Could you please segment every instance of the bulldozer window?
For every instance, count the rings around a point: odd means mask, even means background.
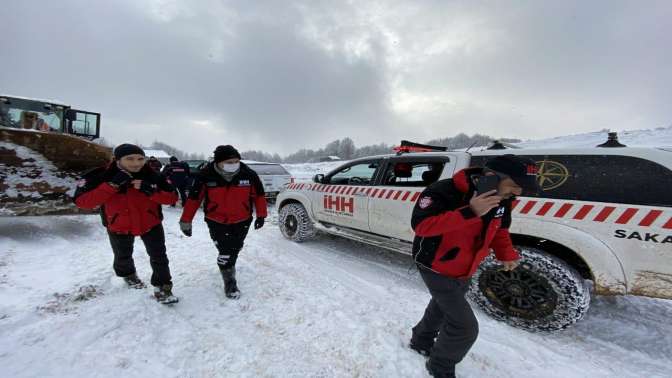
[[[71,131],[72,133],[80,135],[95,136],[97,135],[98,119],[99,118],[97,114],[80,112],[77,112],[75,118],[72,122]]]
[[[64,114],[62,109],[47,109],[44,104],[39,104],[33,101],[12,99],[10,102],[0,102],[0,125],[7,127],[45,131],[62,131],[63,118]]]

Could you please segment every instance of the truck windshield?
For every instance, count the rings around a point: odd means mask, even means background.
[[[251,163],[247,165],[259,175],[289,175],[289,172],[284,169],[281,165],[277,164],[263,164]]]
[[[64,106],[47,103],[41,101],[22,99],[7,97],[0,97],[0,126],[24,129],[28,129],[44,131],[63,131],[63,122],[65,110]]]

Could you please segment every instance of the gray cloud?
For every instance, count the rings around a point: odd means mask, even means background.
[[[352,4],[327,1],[294,2],[204,1],[89,2],[72,0],[53,2],[4,0],[0,36],[0,92],[57,99],[103,113],[103,134],[113,142],[162,140],[193,152],[210,152],[217,143],[234,143],[241,148],[286,153],[305,147],[317,147],[336,138],[351,136],[359,144],[393,142],[401,138],[422,140],[465,132],[481,132],[497,136],[540,137],[600,129],[647,128],[671,123],[672,73],[669,69],[672,5],[666,2],[547,2],[518,3],[376,2]]]
[[[672,118],[671,110],[663,104],[671,101],[672,71],[665,69],[665,63],[672,58],[672,51],[664,46],[670,42],[672,28],[668,21],[672,15],[672,6],[666,2],[650,2],[645,5],[633,2],[576,2],[533,2],[524,8],[501,4],[472,5],[469,9],[444,9],[436,12],[434,18],[448,19],[450,14],[458,18],[455,22],[426,37],[430,42],[439,39],[437,33],[444,32],[444,38],[462,41],[428,57],[419,58],[421,68],[405,74],[403,81],[417,93],[436,96],[455,102],[435,118],[435,122],[482,130],[488,133],[538,137],[543,135],[585,131],[609,127],[616,129],[641,128],[669,125]],[[424,51],[427,45],[420,45],[418,49]],[[417,46],[417,39],[410,44]]]

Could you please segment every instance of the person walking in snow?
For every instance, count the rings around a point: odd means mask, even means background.
[[[114,255],[113,267],[117,276],[122,277],[129,287],[138,289],[145,288],[144,284],[137,274],[132,256],[135,237],[139,236],[145,245],[153,272],[150,283],[154,286],[154,297],[162,304],[176,303],[179,299],[172,294],[172,283],[166,251],[164,230],[162,226],[162,205],[173,205],[177,200],[177,196],[172,186],[161,176],[155,172],[146,164],[144,151],[140,147],[130,144],[121,144],[114,149],[114,159],[108,166],[95,169],[85,174],[75,193],[75,202],[78,207],[85,209],[93,209],[100,208],[103,225],[107,228],[110,242]]]
[[[217,263],[224,282],[226,298],[238,299],[240,295],[235,274],[236,263],[252,222],[253,206],[256,212],[255,229],[263,227],[267,213],[267,206],[263,186],[257,174],[250,168],[240,161],[241,157],[238,151],[231,145],[217,146],[214,152],[214,160],[206,165],[201,171],[194,175],[187,202],[184,207],[180,222],[181,231],[189,238],[192,234],[192,221],[201,203],[204,202],[205,221],[209,229],[210,236],[219,252]]]
[[[518,266],[519,255],[513,246],[508,230],[511,223],[511,204],[514,197],[524,192],[536,192],[538,188],[536,180],[536,164],[530,160],[512,155],[502,155],[486,161],[485,168],[468,168],[455,174],[452,179],[442,180],[431,185],[423,191],[413,210],[411,223],[415,234],[412,253],[421,276],[431,295],[431,299],[420,322],[412,329],[410,348],[427,357],[426,368],[433,377],[455,377],[455,367],[466,355],[478,337],[478,322],[465,296],[470,284],[470,278],[493,248],[497,260],[502,262],[504,270],[513,270]],[[477,193],[477,182],[487,176],[494,180],[496,189],[481,193]]]
[[[180,196],[181,203],[184,208],[186,201],[186,191],[190,173],[189,165],[185,162],[180,161],[174,156],[170,156],[170,163],[163,168],[162,173],[177,190]]]

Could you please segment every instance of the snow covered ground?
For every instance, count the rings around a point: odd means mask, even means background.
[[[242,297],[238,302],[225,299],[216,261],[216,253],[203,222],[195,222],[193,238],[182,237],[177,224],[180,209],[165,208],[166,237],[176,293],[182,301],[171,308],[155,303],[150,290],[128,290],[111,270],[112,255],[105,232],[97,216],[0,217],[0,377],[387,377],[426,377],[423,358],[406,348],[412,326],[419,320],[429,297],[409,257],[325,235],[299,245],[283,239],[277,227],[275,210],[265,228],[250,233],[237,268]],[[627,297],[595,297],[587,317],[569,330],[552,334],[531,334],[492,320],[477,310],[481,331],[480,338],[457,372],[462,377],[668,377],[672,375],[672,301]],[[621,142],[635,146],[672,146],[672,128],[619,132]],[[526,147],[594,146],[606,140],[606,131],[521,143]],[[298,181],[309,181],[316,173],[327,173],[344,162],[286,165]],[[151,272],[142,242],[137,240],[135,257],[140,276],[148,282]]]
[[[568,147],[579,148],[583,148],[594,147],[607,141],[607,131],[596,131],[598,132],[585,133],[538,140],[531,140],[516,144],[524,148],[564,148]],[[672,126],[652,129],[618,131],[618,138],[621,143],[631,147],[672,147]]]
[[[238,275],[243,297],[237,301],[225,300],[216,262],[216,253],[203,222],[195,222],[193,238],[182,237],[177,226],[179,209],[166,208],[165,228],[176,292],[182,302],[170,308],[154,302],[149,290],[129,290],[111,273],[112,258],[106,235],[97,216],[0,217],[0,376],[5,377],[347,377],[426,377],[423,358],[406,348],[412,326],[420,318],[429,297],[408,257],[324,235],[303,245],[284,240],[273,220],[260,230],[251,232],[239,262]],[[672,301],[630,297],[596,297],[587,318],[567,331],[548,335],[528,333],[494,321],[477,311],[481,327],[480,338],[457,372],[462,377],[669,377],[672,364]],[[148,281],[151,272],[141,241],[136,242],[135,260],[141,277]]]
[[[313,177],[317,174],[326,174],[346,163],[348,161],[335,161],[333,162],[314,163],[292,164],[283,164],[284,167],[290,172],[297,182],[312,182]]]

